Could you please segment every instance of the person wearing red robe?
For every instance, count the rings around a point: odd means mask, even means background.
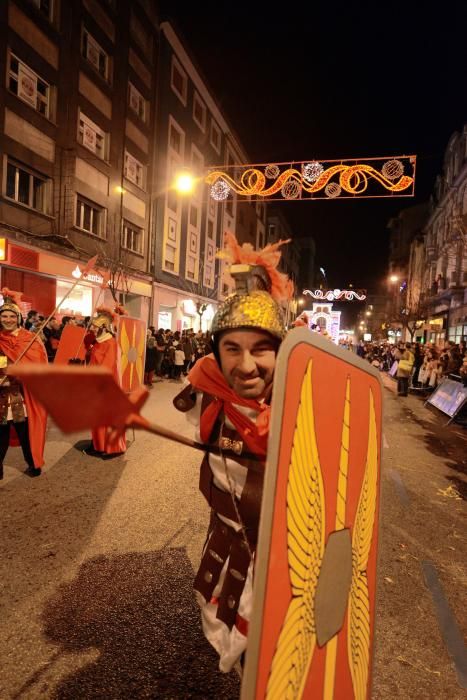
[[[39,476],[44,462],[44,452],[47,417],[45,409],[35,400],[27,389],[17,380],[6,376],[4,371],[9,364],[36,363],[47,364],[47,354],[39,336],[22,328],[22,318],[20,309],[17,303],[21,295],[4,288],[2,292],[3,304],[0,308],[0,479],[3,478],[3,462],[9,445],[21,445],[24,458],[28,466],[26,472],[30,476]]]
[[[116,382],[119,383],[117,364],[118,354],[117,342],[114,336],[114,323],[117,315],[106,307],[99,307],[96,311],[96,315],[92,321],[91,330],[95,333],[96,341],[91,347],[89,365],[108,367],[112,372]],[[108,425],[92,429],[92,445],[83,451],[87,454],[93,456],[99,456],[103,458],[108,458],[122,454],[126,451],[126,441],[124,436],[110,438]]]

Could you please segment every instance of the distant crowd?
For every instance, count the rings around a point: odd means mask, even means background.
[[[425,345],[417,342],[413,343],[399,343],[395,345],[383,342],[379,343],[368,343],[360,342],[357,348],[357,354],[367,360],[374,366],[383,371],[391,372],[406,354],[412,355],[413,359],[408,361],[413,365],[409,376],[412,387],[434,389],[443,378],[450,376],[456,379],[460,378],[467,386],[467,361],[466,340],[457,344],[452,341],[446,341],[441,347],[431,343]]]
[[[211,339],[210,334],[200,331],[196,333],[191,329],[180,332],[167,329],[156,330],[152,325],[147,330],[145,371],[145,384],[150,388],[154,381],[165,379],[179,381],[185,376],[198,359],[212,352]]]

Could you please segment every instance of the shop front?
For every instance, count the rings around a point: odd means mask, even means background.
[[[104,279],[98,271],[92,270],[84,280],[81,273],[86,262],[77,262],[49,252],[39,251],[31,247],[20,246],[13,242],[7,242],[5,256],[0,268],[0,287],[7,287],[23,294],[21,307],[24,316],[31,309],[46,317],[56,309],[56,315],[59,319],[66,315],[81,318],[92,315],[94,308],[99,305],[114,306],[115,304],[109,289],[103,287]],[[123,304],[131,316],[147,321],[149,316],[149,310],[152,285],[137,279],[128,278],[125,291],[119,291],[119,301]]]
[[[154,287],[153,300],[153,325],[158,329],[168,329],[174,331],[192,330],[196,332],[200,329],[204,332],[209,331],[214,314],[216,310],[217,304],[211,300],[188,295],[186,292],[157,283]],[[201,329],[200,326],[200,316],[198,309],[201,303],[205,308],[201,316]]]

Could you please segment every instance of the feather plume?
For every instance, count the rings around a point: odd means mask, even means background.
[[[226,231],[225,238],[225,248],[217,254],[217,257],[227,260],[232,264],[240,263],[260,266],[264,268],[268,275],[271,283],[271,296],[278,302],[286,301],[292,298],[294,290],[293,284],[286,274],[279,272],[278,267],[281,257],[281,253],[279,249],[284,245],[290,242],[290,239],[266,245],[262,250],[255,250],[251,244],[247,243],[240,245],[237,240],[234,234]]]
[[[10,289],[6,287],[4,287],[1,291],[4,300],[9,299],[12,301],[17,305],[19,305],[21,301],[22,297],[22,293]]]

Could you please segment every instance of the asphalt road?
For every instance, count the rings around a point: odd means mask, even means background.
[[[203,637],[191,585],[205,537],[208,511],[197,487],[200,453],[139,432],[124,457],[104,461],[81,454],[88,435],[63,436],[53,425],[49,428],[45,473],[35,480],[23,475],[20,450],[9,450],[5,465],[5,479],[0,484],[0,517],[2,538],[0,614],[0,698],[73,698],[174,698],[238,699],[240,682],[234,672],[226,676],[218,673],[216,656]],[[388,379],[385,394],[384,458],[377,630],[373,700],[406,698],[459,700],[467,695],[461,684],[467,683],[466,652],[461,641],[466,632],[465,595],[467,553],[465,520],[467,489],[467,432],[456,426],[444,427],[446,419],[415,397],[398,400]],[[155,385],[144,413],[152,420],[189,435],[184,416],[173,409],[170,402],[180,385],[166,381]]]

